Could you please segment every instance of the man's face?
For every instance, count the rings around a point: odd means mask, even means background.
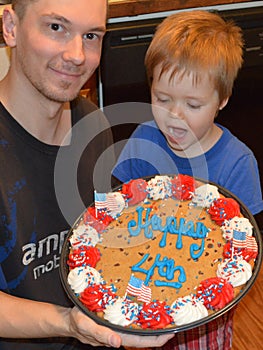
[[[13,53],[13,62],[20,78],[25,80],[25,87],[31,88],[35,89],[50,100],[61,102],[65,102],[74,99],[83,85],[91,76],[99,64],[101,52],[102,39],[105,32],[106,14],[106,0],[39,0],[28,5],[25,15],[21,21],[18,21],[15,33],[16,37],[15,49]]]

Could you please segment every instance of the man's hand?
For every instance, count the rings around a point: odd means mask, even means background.
[[[98,325],[93,320],[86,316],[80,311],[75,307],[71,310],[70,319],[70,330],[71,336],[76,338],[83,343],[90,344],[94,346],[108,346],[117,348],[121,346],[134,347],[140,348],[147,347],[159,347],[163,345],[170,339],[175,335],[173,334],[169,334],[157,336],[148,336],[130,335],[122,333],[117,333],[109,328]]]
[[[121,338],[121,345],[128,347],[144,348],[159,347],[163,346],[167,341],[174,337],[174,334],[167,334],[156,336],[148,336],[130,335],[126,334],[122,333],[124,334],[119,334]]]

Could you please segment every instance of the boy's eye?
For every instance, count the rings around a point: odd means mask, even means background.
[[[195,105],[195,104],[188,103],[188,106],[192,109],[198,109],[202,106],[199,105]]]
[[[166,97],[162,97],[158,96],[157,95],[156,100],[161,103],[165,103],[169,101],[170,100]]]

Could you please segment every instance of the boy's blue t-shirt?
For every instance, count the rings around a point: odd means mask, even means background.
[[[158,174],[186,174],[207,180],[215,183],[227,189],[237,196],[250,210],[253,214],[257,214],[263,210],[263,203],[257,162],[251,150],[242,142],[235,137],[229,130],[222,126],[217,124],[224,132],[216,144],[208,151],[202,155],[194,158],[180,157],[174,154],[168,145],[166,139],[153,120],[142,124],[138,126],[125,146],[113,171],[114,176],[123,182],[127,182],[131,179]]]

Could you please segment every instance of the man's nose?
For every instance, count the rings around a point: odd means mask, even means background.
[[[65,61],[70,61],[74,63],[76,65],[80,65],[84,62],[85,58],[85,55],[83,45],[83,40],[81,36],[76,36],[70,40],[67,44],[67,46],[64,52],[63,57]]]

